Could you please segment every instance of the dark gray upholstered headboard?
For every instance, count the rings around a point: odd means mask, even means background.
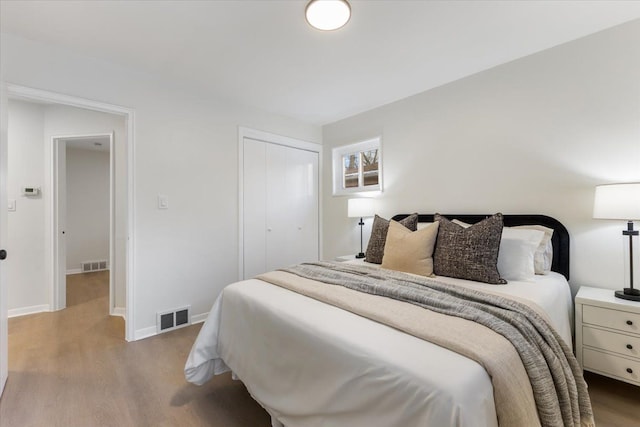
[[[521,214],[513,215],[503,214],[504,226],[508,227],[522,225],[541,225],[554,229],[552,240],[553,252],[552,270],[561,274],[569,281],[570,273],[570,238],[567,230],[565,226],[557,220],[551,217],[543,215],[529,215]],[[447,214],[441,214],[447,218],[455,219],[472,224],[480,221],[491,215]],[[419,222],[434,222],[434,214],[419,214]],[[396,221],[406,218],[410,214],[397,214],[392,219]]]

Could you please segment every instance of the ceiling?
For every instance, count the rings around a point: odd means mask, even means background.
[[[333,32],[322,32],[312,29],[304,20],[305,0],[259,1],[22,1],[0,0],[0,30],[33,40],[62,46],[79,53],[158,75],[172,80],[189,89],[231,102],[247,105],[319,125],[329,123],[404,98],[495,66],[640,17],[640,1],[393,1],[351,0],[352,18],[344,28]]]

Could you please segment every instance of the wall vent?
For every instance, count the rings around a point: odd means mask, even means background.
[[[90,272],[107,270],[108,268],[108,262],[105,260],[100,260],[96,261],[86,261],[81,263],[81,272],[83,273]]]
[[[161,333],[187,326],[191,324],[190,311],[190,306],[187,306],[173,310],[157,313],[157,333]]]

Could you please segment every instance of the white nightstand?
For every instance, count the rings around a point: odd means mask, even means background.
[[[616,298],[613,290],[589,287],[581,287],[575,299],[576,356],[578,361],[584,370],[594,372],[640,386],[640,303]]]

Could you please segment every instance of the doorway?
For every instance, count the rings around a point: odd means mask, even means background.
[[[115,232],[111,232],[109,256],[110,268],[115,264],[120,266],[120,277],[114,275],[115,287],[121,291],[116,293],[116,302],[111,301],[112,314],[122,316],[125,320],[125,340],[130,341],[135,340],[134,291],[133,286],[134,268],[134,167],[133,163],[134,147],[134,112],[130,109],[100,102],[14,85],[5,85],[3,99],[17,100],[24,102],[44,105],[61,110],[67,109],[74,110],[80,116],[89,116],[103,113],[121,121],[115,136],[110,131],[115,126],[99,127],[91,126],[69,132],[65,126],[47,127],[45,135],[64,135],[55,137],[59,140],[79,135],[88,136],[92,129],[104,129],[103,134],[109,134],[111,139],[110,155],[115,157],[115,173],[111,173],[111,188],[116,190],[116,208],[110,207],[111,222],[115,224]],[[54,242],[58,228],[55,221],[55,209],[53,209],[54,183],[53,164],[58,150],[54,150],[54,139],[49,136],[44,139],[45,152],[44,156],[45,172],[42,178],[42,202],[50,208],[45,218],[44,271],[43,275],[47,294],[42,300],[47,305],[34,307],[44,311],[55,309],[57,304],[64,301],[60,296],[61,287],[52,285],[66,270],[59,267],[59,260],[55,260],[56,248]],[[12,281],[3,278],[0,288],[6,293],[7,286]],[[11,308],[6,306],[0,316],[6,319],[8,309],[11,316]],[[1,357],[6,354],[6,346],[2,345],[0,349]],[[3,145],[8,140],[3,137]],[[6,331],[2,327],[1,336]]]
[[[135,305],[134,268],[135,238],[134,155],[135,151],[134,118],[134,110],[127,108],[101,102],[28,87],[0,82],[0,248],[8,252],[2,252],[2,259],[12,260],[15,254],[15,248],[7,246],[8,200],[7,163],[8,133],[8,107],[9,99],[13,99],[50,105],[73,107],[86,111],[107,113],[124,119],[124,126],[120,140],[124,143],[119,149],[121,171],[116,175],[117,187],[122,188],[121,206],[124,211],[115,218],[121,232],[116,232],[116,241],[123,249],[116,252],[118,262],[123,266],[124,308],[121,313],[125,321],[125,341],[132,341],[136,339],[135,315],[134,311]],[[8,302],[8,289],[10,281],[8,275],[7,261],[3,261],[0,270],[0,397],[8,376],[8,313],[10,308]],[[31,225],[44,223],[47,230],[46,240],[42,254],[47,254],[44,258],[50,267],[44,268],[43,279],[38,281],[53,289],[53,264],[50,254],[54,252],[52,235],[53,231],[52,214],[42,220],[32,221]],[[41,179],[48,191],[52,185],[51,163],[47,161],[33,161],[33,164],[46,164],[45,168],[50,170]],[[52,294],[41,298],[45,306],[39,311],[45,311],[53,306]],[[46,144],[49,154],[52,150],[50,139]],[[26,181],[26,185],[34,184]],[[36,259],[44,259],[37,255]],[[49,191],[47,197],[51,197]]]
[[[53,152],[52,161],[53,193],[51,209],[54,217],[53,250],[54,277],[52,293],[52,299],[55,310],[66,308],[67,275],[109,270],[109,314],[122,315],[124,310],[116,305],[116,295],[115,282],[117,274],[111,267],[115,265],[115,202],[114,179],[115,173],[114,132],[108,133],[52,137]]]

